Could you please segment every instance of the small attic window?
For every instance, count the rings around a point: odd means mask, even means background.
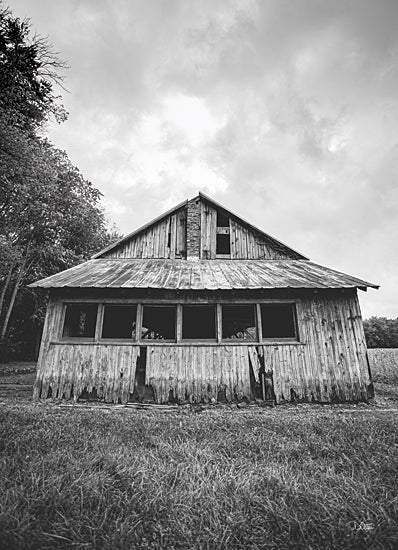
[[[221,234],[217,233],[216,238],[216,255],[230,255],[231,250],[230,245],[230,235],[228,234]]]
[[[230,222],[229,217],[218,211],[217,212],[217,220],[216,243],[216,256],[230,256],[231,252],[230,237]]]
[[[217,227],[228,227],[229,229],[229,218],[225,215],[218,211],[217,212]]]

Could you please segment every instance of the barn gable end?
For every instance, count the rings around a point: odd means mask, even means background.
[[[192,260],[196,259],[211,260],[219,258],[231,259],[306,259],[305,257],[239,217],[200,192],[199,195],[177,206],[94,256],[94,258],[108,258],[185,259]]]

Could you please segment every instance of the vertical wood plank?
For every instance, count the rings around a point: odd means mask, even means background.
[[[170,241],[169,258],[171,259],[175,259],[176,253],[176,215],[171,216],[170,231]]]
[[[222,340],[222,306],[219,302],[216,305],[216,329],[217,341],[219,344]]]

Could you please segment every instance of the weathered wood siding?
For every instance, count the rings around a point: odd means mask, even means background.
[[[162,258],[167,259],[186,258],[186,210],[182,209],[174,214],[149,227],[141,233],[139,233],[116,248],[103,255],[104,258]]]
[[[200,205],[201,209],[201,227],[200,242],[201,251],[200,255],[202,259],[216,259],[216,233],[217,215],[217,211],[208,204],[202,201]]]
[[[227,400],[233,400],[253,397],[253,390],[250,386],[250,364],[257,382],[259,369],[263,363],[266,372],[272,372],[275,397],[277,403],[295,400],[309,402],[329,402],[362,401],[372,397],[371,379],[368,364],[366,344],[357,297],[353,296],[332,299],[318,298],[301,299],[297,304],[297,317],[301,343],[284,343],[229,346],[222,345],[179,348],[154,348],[149,351],[149,364],[147,361],[147,383],[153,385],[158,402],[167,402],[169,391],[178,399],[182,399],[185,389],[191,401],[213,401],[220,390],[226,390]]]
[[[290,257],[289,255],[282,253],[274,248],[267,242],[265,238],[251,230],[241,225],[232,219],[230,220],[231,242],[231,259],[285,259]]]
[[[170,395],[179,402],[208,403],[217,402],[221,391],[227,401],[240,401],[244,399],[250,399],[254,398],[250,384],[248,346],[204,346],[165,347],[153,346],[147,348],[146,383],[154,389],[155,398],[158,403],[167,403]]]
[[[101,258],[161,258],[165,259],[186,258],[188,245],[192,249],[188,255],[210,260],[216,258],[217,228],[217,209],[210,204],[203,200],[195,199],[185,207],[142,230],[116,247],[102,254]],[[276,242],[238,221],[235,217],[231,216],[229,230],[231,250],[230,259],[276,259],[297,258],[295,253],[290,254],[286,251],[284,246],[279,247]],[[200,240],[200,250],[196,251],[196,241],[199,245]]]
[[[47,398],[49,393],[53,399],[76,399],[81,396],[83,392],[91,393],[95,390],[97,396],[107,402],[126,403],[134,389],[137,358],[140,350],[139,346],[123,345],[107,345],[49,344],[45,366],[41,365],[37,375],[34,390],[34,398]]]
[[[291,256],[278,250],[274,247],[261,235],[250,228],[246,227],[231,217],[230,220],[230,233],[231,255],[231,259],[285,259]],[[201,259],[216,259],[216,254],[217,214],[217,210],[207,203],[203,201],[201,203]]]
[[[140,348],[129,344],[121,345],[106,345],[94,343],[73,344],[69,343],[57,342],[62,320],[62,303],[51,300],[48,305],[37,369],[37,374],[32,397],[45,399],[50,394],[53,399],[76,399],[86,390],[89,394],[95,389],[98,397],[108,402],[127,402],[134,389],[136,365],[139,356]]]
[[[304,343],[305,361],[279,351],[280,357],[272,360],[279,365],[281,385],[280,398],[289,399],[287,392],[291,375],[294,381],[290,386],[300,399],[322,401],[327,402],[365,400],[372,396],[371,379],[365,338],[359,304],[356,292],[329,299],[325,295],[304,299],[297,305],[298,326],[300,341]]]
[[[293,400],[324,402],[366,400],[373,395],[365,339],[357,296],[355,292],[329,298],[324,294],[297,298],[296,302],[299,342],[276,343],[192,345],[184,344],[153,345],[120,343],[107,344],[99,342],[87,343],[75,343],[57,341],[62,319],[62,307],[60,303],[50,302],[46,319],[34,392],[34,398],[47,398],[50,389],[53,398],[78,398],[84,390],[91,392],[95,388],[98,396],[106,401],[126,402],[137,387],[136,366],[138,358],[146,356],[145,373],[145,384],[152,388],[156,403],[167,403],[171,396],[179,402],[213,402],[218,400],[221,392],[227,401],[254,399],[253,379],[259,382],[259,369],[263,366],[266,372],[272,373],[274,394],[277,403]]]

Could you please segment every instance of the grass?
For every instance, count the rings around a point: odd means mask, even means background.
[[[373,375],[374,381],[377,382],[383,382],[398,385],[398,348],[386,348],[384,349],[369,349],[368,354]]]
[[[0,410],[0,547],[6,549],[145,549],[149,548],[202,549],[244,548],[263,549],[392,549],[398,547],[398,412],[391,404],[396,402],[397,388],[383,381],[391,400],[389,410],[378,405],[336,406],[302,405],[263,409],[214,408],[197,414],[186,409],[167,413],[121,409],[79,408],[32,404],[28,401],[3,400]]]
[[[177,413],[165,414],[141,411],[67,410],[51,407],[27,406],[19,408],[4,406],[1,411],[0,445],[2,458],[0,496],[0,529],[3,548],[334,548],[392,548],[398,546],[397,510],[398,506],[397,414],[354,410],[350,413],[324,407],[315,410],[295,408],[273,411],[227,410],[190,414]]]

